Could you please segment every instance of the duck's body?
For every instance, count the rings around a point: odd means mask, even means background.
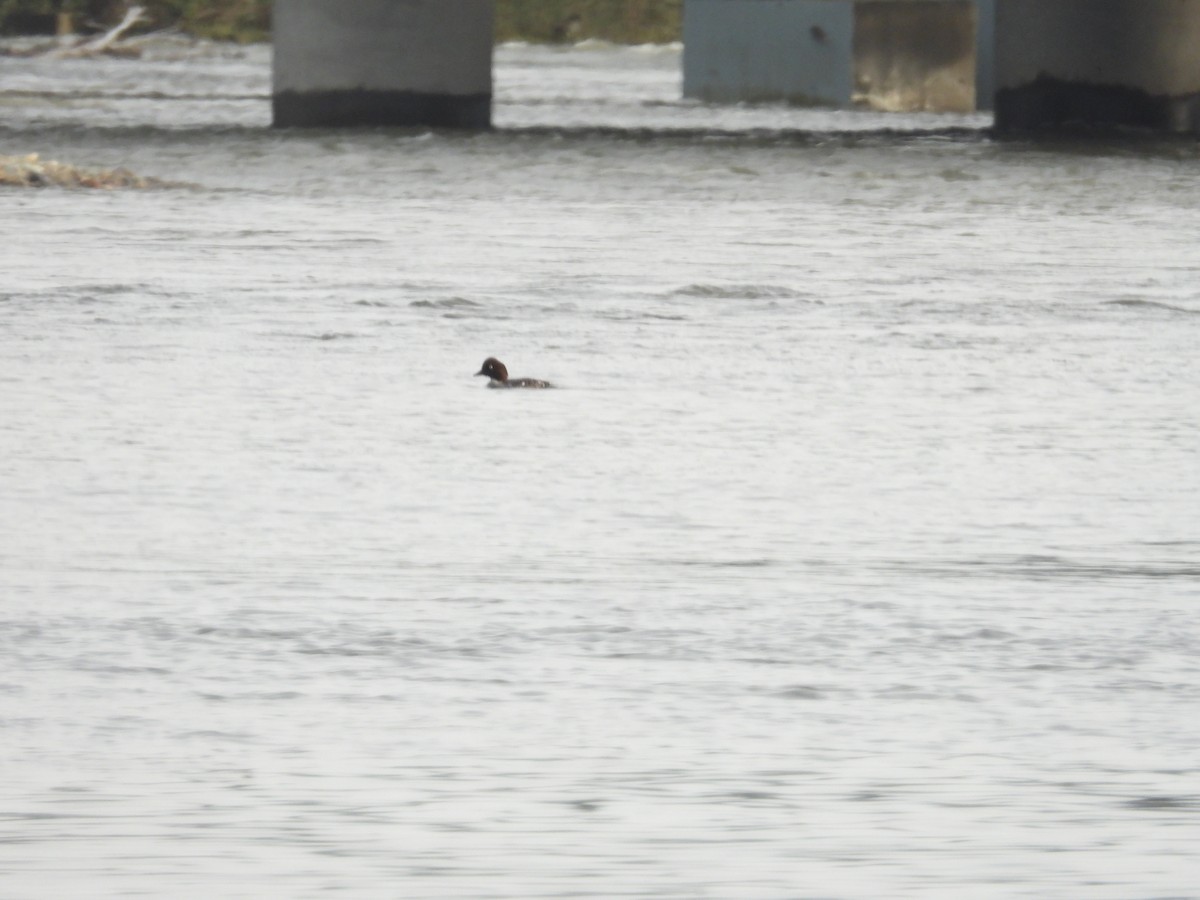
[[[484,362],[479,372],[475,373],[476,376],[485,375],[489,377],[488,388],[532,388],[537,389],[552,388],[553,386],[550,382],[542,380],[529,378],[510,378],[504,364],[497,359],[489,357]]]

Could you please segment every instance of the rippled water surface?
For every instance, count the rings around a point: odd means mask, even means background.
[[[162,41],[137,60],[0,59],[0,152],[133,169],[183,186],[147,192],[4,191],[0,229],[0,894],[6,897],[934,897],[1197,897],[1200,826],[1200,423],[1200,154],[1194,142],[1048,146],[990,142],[984,117],[898,117],[774,108],[711,108],[679,101],[679,48],[499,49],[495,133],[269,131],[269,53]],[[492,392],[471,375],[489,354],[559,390]]]

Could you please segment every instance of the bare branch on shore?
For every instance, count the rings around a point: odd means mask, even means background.
[[[139,22],[146,20],[144,7],[138,6],[131,6],[118,24],[102,35],[74,46],[61,48],[53,51],[50,55],[56,58],[71,58],[91,56],[111,52],[115,43],[120,40],[123,34]]]

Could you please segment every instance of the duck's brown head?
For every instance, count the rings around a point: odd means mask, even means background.
[[[496,381],[503,382],[508,381],[508,373],[504,364],[495,358],[489,357],[484,362],[479,372],[475,373],[476,376],[486,375],[491,379]]]

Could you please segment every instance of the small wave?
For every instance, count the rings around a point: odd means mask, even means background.
[[[906,572],[955,578],[968,577],[1006,577],[1025,578],[1036,581],[1073,580],[1086,580],[1090,581],[1180,579],[1190,580],[1200,578],[1200,566],[1190,562],[1106,562],[1068,559],[1051,555],[1030,554],[990,559],[929,561],[919,562],[908,560],[879,560],[874,567],[885,571]]]
[[[1136,798],[1126,801],[1123,805],[1128,808],[1139,810],[1175,810],[1188,811],[1200,808],[1200,798],[1193,796],[1156,795]]]
[[[149,291],[149,286],[143,283],[100,283],[88,284],[73,285],[70,289],[70,293],[80,295],[79,299],[85,301],[94,301],[97,297],[139,293]]]
[[[478,308],[482,306],[480,303],[465,298],[457,297],[452,297],[448,298],[435,300],[422,300],[412,301],[408,306],[416,308],[443,309]]]
[[[1108,301],[1104,301],[1102,305],[1111,306],[1119,306],[1123,307],[1156,309],[1192,315],[1200,315],[1200,309],[1191,309],[1157,301],[1129,298]]]
[[[627,45],[626,49],[630,52],[645,54],[653,54],[657,53],[672,54],[682,53],[684,44],[680,41],[670,41],[662,43],[646,43]]]
[[[223,731],[212,729],[205,729],[201,730],[183,731],[175,733],[174,738],[182,741],[193,740],[201,740],[208,742],[215,740],[239,743],[248,743],[252,741],[252,736],[246,732]]]
[[[247,691],[249,692],[229,693],[197,692],[197,696],[209,701],[216,702],[255,700],[256,701],[280,701],[300,699],[305,695],[296,691]]]
[[[944,181],[951,182],[974,182],[982,180],[981,177],[964,169],[956,168],[949,168],[941,171],[940,176]]]
[[[613,321],[660,321],[675,322],[688,321],[688,317],[675,314],[645,313],[629,311],[601,313],[601,318]]]
[[[824,699],[826,695],[825,691],[818,687],[810,685],[794,685],[777,692],[776,696],[785,699],[792,699],[813,700]]]
[[[195,629],[195,634],[204,637],[244,639],[255,640],[290,640],[305,636],[309,632],[301,629],[279,629],[244,627],[221,627],[206,626]]]
[[[113,674],[120,675],[124,674],[139,675],[168,675],[172,674],[170,669],[156,666],[126,666],[114,664],[103,665],[97,664],[80,664],[78,667],[80,671],[84,671],[105,674]]]
[[[585,38],[570,44],[560,45],[552,48],[563,54],[572,51],[612,51],[632,53],[650,54],[654,53],[677,54],[683,51],[683,43],[678,41],[660,43],[622,44],[599,38]],[[530,41],[517,39],[503,41],[496,49],[509,50],[544,49],[545,45]]]
[[[750,284],[691,284],[671,291],[670,296],[722,299],[809,299],[807,294],[785,286]]]
[[[569,49],[581,51],[608,51],[624,49],[623,45],[617,44],[611,41],[600,38],[584,38],[584,39],[574,42]]]
[[[756,568],[769,567],[775,565],[775,561],[767,558],[746,558],[742,559],[662,559],[665,564],[689,567],[716,568],[720,569],[729,568]]]
[[[665,55],[672,56],[680,54],[683,49],[683,43],[677,41],[660,43],[648,42],[628,44],[611,41],[603,38],[590,37],[579,40],[560,49],[564,52],[576,51],[591,52],[602,52],[619,53],[631,55]]]
[[[85,306],[112,305],[118,299],[130,297],[140,300],[153,298],[165,300],[173,295],[168,292],[144,283],[104,283],[88,284],[84,283],[61,288],[39,289],[24,295],[16,294],[6,295],[13,299],[28,299],[43,303],[53,301],[60,301]]]

